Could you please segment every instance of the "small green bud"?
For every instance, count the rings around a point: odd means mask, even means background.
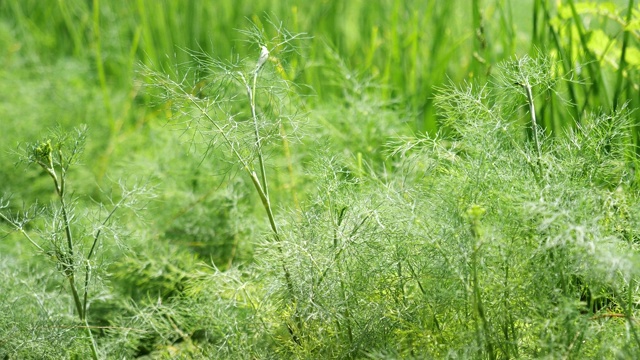
[[[486,213],[486,209],[479,205],[474,204],[469,207],[466,212],[471,221],[477,221],[481,219],[484,215]]]
[[[480,239],[482,236],[482,231],[480,221],[486,212],[486,209],[479,205],[474,204],[469,207],[466,212],[467,217],[469,222],[470,228],[472,234],[475,239]]]
[[[48,140],[39,144],[33,151],[33,155],[38,163],[50,165],[52,162],[52,151],[51,140]]]

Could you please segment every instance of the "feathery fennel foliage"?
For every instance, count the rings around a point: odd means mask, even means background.
[[[97,240],[121,236],[113,227],[127,224],[126,218],[108,215],[121,202],[116,195],[111,207],[76,201],[54,181],[66,172],[63,163],[51,165],[47,141],[31,146],[32,160],[41,161],[37,181],[54,179],[53,204],[45,211],[31,207],[20,216],[3,201],[1,227],[26,234],[11,252],[21,258],[0,258],[0,272],[7,281],[0,284],[0,328],[10,329],[9,335],[0,332],[0,357],[45,358],[103,356],[117,358],[229,358],[233,359],[402,358],[498,359],[507,358],[638,358],[640,351],[638,324],[638,236],[634,229],[640,226],[634,131],[634,64],[620,68],[613,98],[598,99],[603,109],[592,113],[591,100],[608,91],[595,63],[626,64],[623,54],[606,54],[595,61],[599,32],[588,42],[578,20],[589,4],[572,9],[570,1],[555,14],[549,11],[547,2],[534,1],[534,17],[547,23],[534,29],[536,53],[493,64],[499,54],[491,42],[515,40],[515,30],[498,40],[491,37],[489,18],[510,19],[509,13],[488,14],[473,2],[474,55],[458,70],[471,72],[469,82],[440,87],[435,96],[420,100],[418,90],[434,85],[415,76],[422,63],[437,59],[426,74],[443,76],[453,53],[441,51],[445,40],[419,50],[420,35],[408,39],[408,71],[397,64],[406,58],[398,45],[403,33],[421,28],[419,17],[411,14],[408,26],[391,35],[379,28],[383,48],[375,37],[366,42],[365,70],[353,71],[336,44],[297,53],[293,44],[302,39],[274,22],[244,30],[249,58],[214,59],[204,48],[153,63],[162,56],[152,52],[141,73],[149,95],[154,95],[153,114],[135,123],[143,129],[137,138],[146,153],[134,159],[138,172],[149,171],[164,191],[147,224],[140,226],[145,235],[130,244],[134,252],[124,253]],[[311,92],[293,80],[314,79],[339,96],[322,105],[298,94]],[[428,124],[429,134],[402,137],[408,118],[419,124],[434,112],[440,124]],[[329,60],[322,70],[306,73],[301,67],[303,54]],[[561,52],[579,43],[578,52],[588,60],[581,70]],[[570,32],[569,43],[546,48],[543,38]],[[145,32],[163,21],[144,17],[145,1],[137,3]],[[398,82],[412,91],[408,106],[389,84]],[[451,16],[453,6],[445,2],[426,10]],[[390,13],[397,25],[406,18],[400,6]],[[54,261],[33,262],[33,248]],[[166,113],[170,121],[167,128],[152,122]],[[612,13],[620,27],[632,20],[631,11],[626,19]],[[620,47],[612,41],[612,48],[632,51],[633,40]],[[172,127],[189,145],[179,148]],[[374,56],[387,46],[393,47],[387,56]],[[447,21],[432,24],[444,34]],[[144,49],[156,51],[149,36]],[[59,273],[68,284],[60,291]],[[64,209],[76,214],[65,221]]]
[[[189,284],[190,305],[199,308],[197,324],[209,324],[211,350],[226,357],[345,358],[532,358],[637,356],[640,346],[636,335],[637,237],[632,230],[638,221],[633,211],[638,205],[633,143],[629,137],[630,111],[625,109],[612,114],[590,114],[580,120],[580,126],[552,138],[535,129],[527,110],[532,109],[529,101],[545,101],[537,95],[504,97],[506,78],[512,84],[533,73],[543,77],[553,76],[543,68],[548,59],[524,59],[504,64],[504,70],[528,60],[533,72],[505,72],[487,85],[452,86],[441,89],[436,101],[448,130],[436,137],[404,138],[389,145],[393,174],[379,177],[347,172],[339,158],[318,160],[309,169],[317,185],[316,196],[306,199],[298,210],[292,209],[280,224],[281,250],[264,241],[256,253],[256,263],[245,269],[202,274]],[[287,284],[278,265],[285,259],[293,286]],[[286,322],[294,315],[305,320],[299,323]],[[298,339],[292,340],[289,333],[291,324]],[[549,84],[564,80],[543,78]],[[234,319],[231,325],[221,319]]]
[[[60,131],[54,132],[49,139],[27,145],[23,150],[22,160],[29,165],[37,165],[43,170],[42,175],[50,178],[55,195],[50,204],[43,206],[36,203],[17,215],[9,211],[9,201],[0,200],[0,219],[9,224],[10,230],[20,234],[27,240],[42,259],[50,261],[67,282],[66,286],[71,296],[69,310],[73,309],[78,322],[67,320],[60,314],[50,313],[42,299],[37,299],[41,306],[38,310],[45,318],[41,320],[44,327],[49,328],[54,336],[59,336],[70,345],[69,353],[97,359],[102,356],[94,335],[89,314],[91,304],[104,294],[100,294],[101,287],[94,283],[101,281],[106,268],[105,251],[104,238],[122,242],[121,237],[126,237],[121,228],[123,221],[119,213],[126,209],[135,212],[140,210],[139,199],[150,190],[144,186],[136,186],[128,190],[123,182],[119,193],[110,198],[110,204],[98,203],[95,210],[82,212],[78,210],[78,199],[70,189],[69,185],[71,168],[77,166],[86,138],[86,126],[68,134]],[[30,346],[16,348],[13,356],[31,357]],[[78,339],[66,338],[69,331],[83,331],[84,335]],[[85,339],[89,353],[75,342]],[[36,297],[49,295],[35,293]],[[27,281],[26,286],[36,286]],[[11,303],[17,299],[10,298]],[[36,345],[36,353],[40,351]]]

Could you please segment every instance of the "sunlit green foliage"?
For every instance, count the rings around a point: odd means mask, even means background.
[[[293,359],[360,358],[384,359],[640,358],[638,319],[640,194],[638,185],[639,5],[634,1],[427,1],[328,1],[10,0],[0,2],[0,215],[0,358]]]

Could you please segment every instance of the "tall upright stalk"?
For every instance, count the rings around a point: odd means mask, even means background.
[[[623,39],[619,63],[617,74],[616,86],[614,94],[613,99],[612,109],[615,111],[618,107],[623,86],[623,74],[625,70],[626,58],[627,49],[629,45],[629,33],[630,31],[625,28],[631,23],[633,10],[634,0],[629,0],[627,11],[627,15],[623,29]]]
[[[84,143],[86,129],[80,129],[73,140],[74,144],[69,148],[65,147],[66,136],[60,135],[53,141],[41,142],[28,147],[26,157],[28,162],[38,164],[52,180],[55,191],[57,205],[53,204],[55,210],[54,217],[60,217],[51,222],[54,228],[47,231],[54,234],[63,233],[63,242],[59,241],[57,235],[53,235],[50,240],[53,247],[52,251],[48,251],[34,240],[23,228],[28,218],[25,213],[25,220],[17,220],[0,212],[0,219],[4,220],[21,233],[40,253],[52,255],[56,265],[67,279],[75,310],[90,343],[91,355],[92,359],[96,360],[100,358],[97,344],[89,327],[88,316],[89,290],[92,270],[91,261],[96,252],[97,246],[101,238],[102,230],[112,219],[117,210],[126,205],[130,198],[137,190],[125,191],[120,199],[113,207],[102,222],[98,223],[98,231],[92,235],[90,251],[86,254],[77,246],[88,234],[78,232],[74,225],[76,219],[73,207],[68,199],[67,178],[69,167],[75,163]],[[7,205],[0,203],[0,210]],[[83,276],[84,282],[80,280]]]
[[[255,146],[257,154],[257,158],[260,174],[259,180],[254,170],[249,175],[260,198],[267,215],[274,238],[277,244],[278,251],[283,255],[280,236],[274,214],[269,195],[269,190],[264,162],[264,158],[262,148],[262,139],[259,131],[258,116],[256,108],[256,85],[259,74],[269,57],[269,51],[265,46],[261,46],[261,53],[256,66],[253,72],[253,78],[251,88],[242,73],[239,74],[245,86],[250,105],[252,118],[254,126]],[[294,291],[293,284],[290,273],[286,263],[283,258],[281,265],[284,275],[287,288],[293,300]],[[294,341],[300,345],[300,339],[296,333],[301,327],[301,320],[296,314],[295,319],[298,329],[295,330],[288,326],[289,331]]]
[[[473,241],[470,262],[471,272],[472,302],[475,314],[478,318],[482,328],[478,327],[477,320],[475,323],[479,344],[483,343],[488,359],[497,359],[494,349],[494,345],[490,335],[492,333],[489,322],[487,318],[484,304],[482,300],[478,271],[479,260],[478,255],[483,244],[481,223],[481,219],[484,215],[486,211],[484,208],[478,205],[472,205],[467,210],[467,220],[469,223],[470,231]],[[480,358],[482,353],[479,349]]]
[[[66,199],[66,179],[68,168],[79,151],[78,147],[74,148],[69,155],[63,154],[60,142],[52,145],[50,140],[32,148],[28,156],[31,161],[36,163],[51,177],[60,206],[60,212],[62,216],[62,228],[66,241],[66,249],[56,245],[55,256],[58,265],[62,270],[69,283],[70,289],[77,314],[90,341],[92,359],[99,360],[98,348],[88,323],[86,312],[87,308],[89,273],[85,273],[84,295],[81,299],[76,280],[77,271],[76,258],[72,228],[73,217],[70,213],[70,209]],[[36,244],[25,231],[21,231],[31,243]],[[21,228],[15,221],[9,221],[15,228]],[[83,141],[84,135],[81,131],[78,136]],[[42,251],[42,247],[37,245],[38,249]],[[3,214],[2,219],[8,220]]]
[[[535,165],[530,163],[536,176],[541,180],[544,173],[542,163],[543,156],[542,151],[542,145],[540,137],[541,127],[538,123],[536,112],[535,101],[533,92],[535,88],[541,88],[541,91],[549,91],[553,92],[556,85],[559,80],[553,73],[554,64],[551,63],[547,57],[543,55],[538,55],[535,59],[526,55],[521,58],[510,61],[501,66],[502,72],[498,78],[505,90],[509,93],[515,93],[526,98],[530,121],[530,127],[533,134],[533,139],[535,146]]]
[[[263,67],[269,58],[269,51],[265,46],[261,46],[261,53],[254,70],[251,71],[251,77],[249,81],[243,72],[233,72],[233,78],[242,85],[246,93],[251,113],[252,130],[254,139],[252,147],[256,154],[255,161],[241,153],[231,135],[227,133],[223,127],[209,112],[206,104],[202,103],[199,98],[193,96],[180,84],[173,81],[164,76],[155,78],[161,81],[163,85],[176,91],[177,95],[187,100],[194,107],[222,138],[224,142],[250,179],[259,197],[267,216],[272,235],[275,241],[277,250],[282,254],[281,239],[269,193],[269,187],[264,158],[263,145],[263,138],[260,133],[259,115],[256,100],[258,78]],[[291,298],[294,299],[294,289],[290,271],[283,257],[281,265],[286,286]],[[294,341],[299,344],[299,338],[294,330],[288,326]],[[296,324],[299,329],[302,324],[296,316]],[[295,301],[292,300],[293,305],[295,309]]]
[[[538,174],[541,180],[543,175],[542,158],[542,154],[541,145],[538,132],[538,126],[536,117],[536,113],[533,95],[532,92],[532,87],[526,79],[521,85],[524,89],[526,93],[530,116],[531,122],[531,126],[534,138],[537,154],[537,159],[536,161],[538,169],[539,174]]]

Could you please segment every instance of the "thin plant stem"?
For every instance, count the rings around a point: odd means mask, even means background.
[[[85,314],[83,310],[84,309],[75,283],[75,276],[74,255],[73,238],[71,228],[70,219],[68,213],[68,207],[65,200],[65,179],[66,173],[65,168],[63,165],[63,158],[62,151],[58,149],[58,153],[60,164],[60,181],[58,186],[55,169],[52,167],[50,173],[53,177],[60,203],[63,220],[63,224],[68,248],[67,253],[62,260],[66,262],[63,264],[65,275],[67,276],[74,301],[80,320],[85,320]]]
[[[350,344],[352,344],[354,339],[353,332],[351,324],[352,322],[349,310],[348,300],[346,288],[344,280],[341,275],[343,271],[341,264],[338,260],[338,256],[341,251],[338,241],[339,241],[338,230],[342,225],[347,207],[343,207],[340,211],[334,211],[333,206],[330,206],[330,210],[333,224],[333,240],[334,250],[336,254],[335,262],[340,276],[339,278],[342,298],[345,304],[343,315],[346,323],[347,333]]]
[[[43,253],[47,252],[37,243],[36,243],[24,229],[20,224],[6,216],[1,212],[0,213],[0,218],[10,224],[18,231],[35,247],[41,252]]]
[[[71,218],[69,215],[69,208],[65,199],[66,193],[66,178],[67,170],[73,158],[77,153],[74,151],[66,160],[61,148],[58,148],[56,155],[58,160],[59,170],[59,177],[54,164],[49,143],[49,152],[44,154],[44,158],[36,159],[36,162],[51,176],[60,204],[64,231],[67,242],[67,248],[66,253],[58,254],[58,260],[63,269],[69,283],[74,303],[79,319],[85,324],[86,332],[90,340],[92,358],[95,360],[99,359],[97,346],[90,329],[86,315],[87,304],[88,300],[88,283],[90,275],[88,266],[85,278],[83,300],[81,300],[76,282],[76,267],[74,263],[74,257],[73,233],[71,227]],[[34,243],[31,239],[27,236],[30,242]]]
[[[264,161],[262,153],[262,144],[261,139],[259,134],[258,119],[256,109],[255,99],[256,91],[256,86],[258,75],[260,71],[261,67],[254,71],[253,81],[253,85],[251,91],[249,91],[249,87],[247,86],[248,93],[254,125],[256,141],[258,159],[260,172],[261,174],[263,188],[264,188],[266,197],[269,198],[269,191],[267,183],[266,170],[265,171]]]
[[[592,79],[597,79],[593,82],[593,86],[589,89],[595,90],[601,97],[603,100],[601,104],[605,106],[609,104],[609,96],[606,88],[602,85],[606,83],[603,78],[602,71],[597,65],[599,61],[589,48],[588,43],[588,37],[581,18],[576,8],[574,0],[567,0],[568,4],[571,10],[572,15],[582,48],[588,58],[588,62],[586,65]],[[587,96],[582,109],[586,108],[589,99]]]
[[[534,0],[533,4],[533,8],[532,37],[532,46],[535,47],[539,44],[539,31],[538,10],[544,2],[545,1],[538,0]]]
[[[247,95],[249,99],[254,127],[255,145],[258,158],[260,178],[252,168],[250,163],[241,155],[234,145],[232,141],[201,104],[197,100],[196,98],[184,90],[181,86],[177,86],[181,94],[189,100],[216,130],[221,135],[233,154],[239,161],[251,180],[265,210],[271,228],[278,252],[283,255],[280,235],[270,200],[262,150],[262,144],[259,132],[258,119],[255,102],[255,93],[258,74],[263,65],[266,60],[265,55],[266,48],[263,46],[263,52],[256,68],[253,73],[253,81],[251,87],[242,72],[238,74],[246,89]],[[283,258],[282,265],[286,286],[293,299],[294,291],[293,282],[289,270]],[[300,346],[300,340],[295,331],[288,325],[287,325],[294,341]],[[301,328],[302,324],[301,319],[296,314],[295,318],[297,327]],[[174,82],[170,82],[174,85],[179,85]],[[295,300],[293,302],[295,306]]]
[[[95,50],[95,64],[103,99],[103,104],[105,108],[107,117],[109,119],[110,125],[112,131],[111,136],[115,138],[113,113],[109,89],[107,83],[107,78],[103,58],[101,43],[101,36],[100,29],[101,31],[100,17],[101,11],[100,0],[93,0],[92,6],[93,10],[92,17],[92,29],[94,36],[92,45]]]
[[[115,213],[121,206],[124,201],[125,201],[126,197],[123,197],[113,208],[111,211],[103,221],[101,225],[105,226]],[[94,240],[87,256],[87,260],[91,259],[98,241],[102,232],[102,228],[100,228],[94,237]]]
[[[287,160],[287,169],[289,174],[290,180],[289,184],[295,208],[300,210],[300,206],[296,189],[296,179],[293,168],[293,163],[290,149],[284,124],[280,124],[280,133],[282,141],[284,155]]]
[[[91,346],[92,356],[94,360],[99,360],[97,346],[90,329],[86,315],[86,311],[88,292],[88,282],[90,274],[86,272],[85,277],[84,302],[81,301],[75,282],[75,267],[73,263],[73,247],[71,227],[67,211],[67,206],[64,200],[64,193],[65,175],[63,170],[59,195],[62,208],[63,220],[69,248],[69,252],[67,258],[68,264],[64,264],[65,268],[65,272],[69,281],[71,290],[75,305],[79,315],[80,320],[83,321],[86,326],[86,332],[90,340]]]
[[[280,236],[270,200],[266,172],[262,150],[262,142],[259,132],[258,117],[256,109],[256,89],[257,79],[268,54],[266,47],[262,47],[262,53],[257,66],[253,73],[253,80],[251,88],[241,72],[240,75],[247,91],[247,95],[249,99],[254,128],[255,143],[261,180],[258,177],[255,171],[250,171],[250,176],[267,214],[272,231],[277,244],[277,250],[282,255],[283,253]],[[293,284],[289,270],[283,257],[282,263],[282,267],[285,278],[285,283],[290,294],[293,298],[294,291]],[[295,343],[301,344],[295,330],[288,326],[289,331]],[[298,330],[302,327],[302,323],[297,313],[294,316]]]
[[[623,85],[623,78],[626,62],[625,64],[625,59],[627,50],[629,43],[629,31],[623,28],[623,39],[620,58],[619,62],[616,85],[614,94],[613,99],[613,109],[614,111],[618,108],[619,100]],[[631,22],[633,10],[634,0],[629,0],[627,11],[627,15],[625,23],[625,27]]]
[[[90,327],[86,318],[84,320],[86,331],[91,343],[91,347],[92,359],[97,360],[99,360],[100,357],[98,351],[97,344],[95,340],[91,331],[91,327]]]
[[[532,92],[532,87],[526,80],[523,84],[519,84],[524,88],[526,94],[528,103],[532,129],[537,153],[537,165],[539,174],[538,174],[541,180],[543,175],[542,158],[542,154],[541,145],[538,132],[538,128],[536,116],[534,100]]]
[[[482,231],[480,221],[486,210],[478,205],[473,205],[466,211],[469,218],[470,231],[473,241],[470,263],[471,269],[471,282],[473,297],[472,297],[475,312],[481,322],[482,330],[478,327],[477,322],[475,324],[478,335],[478,341],[484,342],[489,360],[496,358],[494,351],[493,342],[490,336],[491,332],[489,323],[485,313],[479,281],[478,268],[479,259],[478,255],[482,246]],[[484,337],[484,341],[480,340]]]
[[[560,56],[565,73],[570,73],[572,66],[571,61],[560,41],[560,36],[553,26],[552,24],[551,15],[546,5],[546,1],[542,1],[541,3],[543,14],[549,30],[553,39],[553,41]],[[567,85],[571,102],[574,106],[569,107],[569,110],[573,112],[573,115],[578,122],[580,114],[577,107],[578,101],[575,87],[573,82],[568,82]]]

